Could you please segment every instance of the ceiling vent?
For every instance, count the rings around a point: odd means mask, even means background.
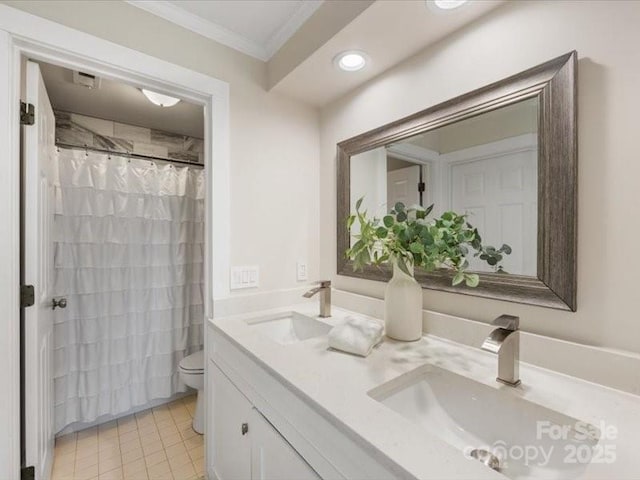
[[[86,73],[78,71],[73,71],[73,83],[84,87],[92,89],[96,89],[100,88],[101,79],[91,74]]]

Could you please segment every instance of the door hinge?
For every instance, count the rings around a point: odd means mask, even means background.
[[[419,182],[418,185],[418,192],[422,193],[425,192],[426,186],[425,182]]]
[[[34,305],[35,300],[34,289],[34,285],[21,285],[20,290],[20,302],[21,308],[29,307]]]
[[[34,125],[35,121],[35,108],[33,104],[28,104],[24,102],[20,102],[20,123],[23,125]]]
[[[248,433],[249,429],[248,423],[243,423],[241,426],[241,431],[242,435],[246,435]]]
[[[35,480],[35,467],[33,466],[29,466],[27,467],[22,467],[21,470],[21,480]]]

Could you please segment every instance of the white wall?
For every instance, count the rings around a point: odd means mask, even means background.
[[[265,92],[267,65],[123,2],[99,1],[84,2],[68,1],[5,1],[8,5],[214,77],[230,82],[231,158],[231,265],[260,265],[260,291],[290,288],[297,285],[295,276],[296,260],[306,258],[310,280],[318,278],[319,250],[318,218],[319,210],[318,152],[319,148],[318,115],[316,110],[276,93]],[[240,294],[256,290],[240,290]]]
[[[508,3],[473,24],[404,62],[323,109],[321,113],[321,221],[323,242],[321,246],[322,276],[333,277],[335,287],[382,298],[385,284],[335,275],[336,143],[357,134],[508,76],[575,49],[579,55],[579,189],[578,312],[572,313],[428,290],[424,291],[424,308],[487,322],[501,313],[520,315],[524,330],[587,344],[640,352],[640,321],[638,297],[640,262],[633,246],[640,231],[638,192],[640,173],[637,140],[640,73],[640,57],[637,51],[640,40],[640,2],[563,1]]]

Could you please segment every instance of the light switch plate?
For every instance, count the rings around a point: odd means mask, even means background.
[[[308,280],[308,270],[307,263],[305,262],[299,261],[297,262],[297,266],[296,275],[297,281],[304,281]]]
[[[231,268],[230,283],[230,289],[233,290],[248,288],[255,288],[259,286],[259,266],[237,266]]]

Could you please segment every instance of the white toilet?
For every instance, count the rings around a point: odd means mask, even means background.
[[[204,351],[202,350],[183,358],[179,364],[179,369],[181,380],[188,386],[197,390],[197,399],[196,410],[192,425],[194,430],[200,434],[204,434],[204,410],[203,406],[204,398]]]

